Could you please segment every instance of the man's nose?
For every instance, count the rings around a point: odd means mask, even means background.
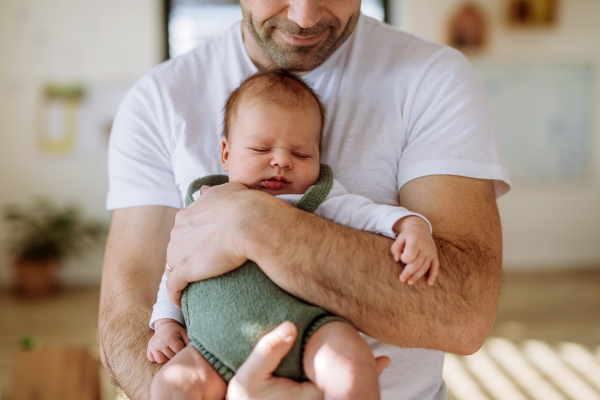
[[[270,165],[273,167],[277,166],[284,169],[291,169],[292,165],[292,161],[290,156],[287,152],[283,151],[275,151],[272,159]]]
[[[290,0],[287,17],[298,25],[303,28],[309,28],[314,26],[321,20],[321,13],[320,0]]]

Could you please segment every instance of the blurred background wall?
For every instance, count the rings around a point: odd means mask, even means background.
[[[77,142],[69,154],[53,154],[39,150],[36,134],[44,88],[49,84],[80,84],[92,93],[84,102],[101,102],[103,97],[116,96],[164,58],[164,23],[163,2],[159,0],[51,0],[1,0],[0,5],[0,185],[0,205],[26,201],[37,195],[47,196],[60,204],[77,203],[88,215],[109,221],[110,215],[104,208],[107,183],[105,147]],[[600,14],[600,3],[596,0],[564,0],[560,2],[558,19],[555,25],[546,29],[513,29],[504,24],[505,2],[500,0],[479,0],[474,2],[487,14],[488,42],[483,50],[470,56],[474,63],[570,63],[591,65],[593,73],[592,134],[587,169],[581,178],[537,181],[514,180],[514,190],[499,202],[503,224],[506,270],[577,268],[600,268],[600,81],[600,25],[597,21]],[[447,42],[448,19],[461,2],[454,0],[390,0],[391,23],[431,41]],[[84,263],[73,261],[61,270],[60,281],[67,286],[99,284],[102,256],[99,251]],[[0,248],[0,287],[9,285],[12,273],[4,246]],[[9,234],[2,225],[0,234]]]
[[[163,28],[162,1],[158,0],[1,0],[0,5],[0,121],[0,207],[8,203],[30,201],[35,195],[43,195],[61,205],[74,203],[80,206],[87,215],[108,221],[111,214],[103,209],[107,188],[107,172],[106,147],[104,142],[90,150],[78,142],[69,154],[53,154],[40,151],[37,141],[36,124],[45,85],[50,83],[63,84],[80,84],[87,88],[117,89],[129,85],[163,59]],[[100,281],[102,255],[100,251],[81,262],[77,259],[60,269],[60,281],[66,285],[97,285]],[[0,258],[0,286],[8,286],[12,274],[4,246]],[[8,234],[1,224],[2,234]]]
[[[600,268],[600,25],[598,21],[600,14],[600,2],[596,0],[565,0],[558,2],[557,19],[554,25],[546,28],[514,28],[506,23],[506,1],[496,0],[479,0],[470,2],[479,6],[484,13],[488,26],[487,43],[480,53],[469,55],[473,64],[542,64],[555,65],[586,64],[592,66],[592,125],[588,167],[584,177],[572,180],[524,181],[513,178],[513,191],[499,200],[503,229],[505,266],[507,270],[529,269],[584,268]],[[465,1],[453,0],[401,0],[395,9],[394,18],[403,28],[425,39],[443,43],[447,41],[449,16]]]

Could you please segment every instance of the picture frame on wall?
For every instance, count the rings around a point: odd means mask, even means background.
[[[464,52],[476,52],[481,50],[485,47],[487,40],[487,32],[488,28],[487,19],[482,9],[478,5],[468,2],[461,5],[452,16],[450,20],[448,32],[448,38],[447,43],[451,46]]]
[[[534,27],[545,27],[554,25],[557,19],[558,7],[558,0],[508,0],[507,7],[508,23],[513,26]]]

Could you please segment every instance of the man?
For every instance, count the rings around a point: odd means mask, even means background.
[[[462,55],[443,46],[424,42],[360,15],[360,0],[276,0],[268,2],[241,0],[244,22],[186,55],[161,65],[139,81],[123,102],[112,131],[110,158],[110,188],[107,207],[115,210],[108,243],[102,285],[99,328],[103,362],[112,378],[134,399],[146,399],[151,379],[160,367],[145,360],[145,347],[152,334],[147,325],[166,260],[174,271],[167,282],[171,298],[176,301],[187,282],[224,273],[252,258],[280,288],[349,320],[366,335],[376,355],[389,355],[393,363],[381,376],[382,399],[445,399],[447,395],[441,376],[444,351],[468,355],[479,349],[494,320],[501,286],[502,237],[495,197],[508,191],[509,185],[483,89]],[[215,188],[178,214],[187,185],[198,176],[220,173],[219,155],[220,111],[228,92],[258,68],[276,66],[300,72],[326,104],[328,123],[324,133],[322,161],[331,165],[337,178],[350,192],[371,198],[377,203],[400,205],[425,216],[431,222],[440,260],[440,275],[433,288],[420,282],[411,287],[397,280],[402,266],[391,258],[389,239],[351,230],[301,212],[274,198],[232,183]],[[186,376],[193,388],[193,371]]]

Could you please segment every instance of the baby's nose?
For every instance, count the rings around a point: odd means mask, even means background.
[[[280,168],[284,168],[288,169],[292,167],[292,163],[290,155],[287,152],[283,151],[275,151],[273,157],[271,161],[271,165],[272,167],[279,166]]]

